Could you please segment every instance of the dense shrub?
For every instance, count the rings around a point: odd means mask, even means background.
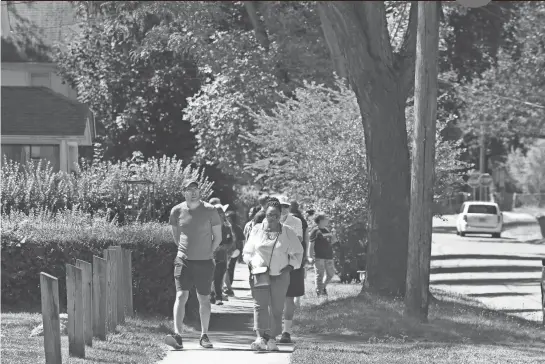
[[[183,200],[181,185],[184,179],[190,177],[198,178],[202,183],[202,193],[206,199],[211,193],[212,183],[198,170],[188,166],[184,167],[182,161],[171,158],[164,157],[160,159],[150,159],[146,162],[137,160],[116,163],[108,162],[94,162],[92,166],[84,164],[80,171],[74,175],[61,172],[54,173],[50,166],[39,162],[32,162],[24,165],[4,159],[2,166],[1,197],[3,213],[9,213],[12,209],[27,212],[33,209],[45,209],[53,212],[66,208],[71,209],[77,207],[85,212],[93,213],[100,210],[110,210],[112,214],[117,214],[119,221],[124,221],[126,208],[134,208],[144,214],[152,208],[158,221],[165,221],[172,207]],[[143,187],[135,188],[132,194],[123,181],[128,179],[147,179],[154,183],[154,193],[148,198]]]
[[[120,245],[132,251],[133,283],[133,299],[135,311],[139,313],[151,313],[171,316],[175,292],[173,277],[173,262],[177,252],[168,226],[160,223],[136,223],[120,226],[106,217],[106,213],[99,213],[91,216],[78,210],[62,210],[54,214],[42,211],[31,211],[28,215],[18,212],[2,215],[1,252],[1,267],[2,279],[1,284],[2,308],[40,309],[40,300],[39,272],[51,274],[59,279],[59,290],[61,310],[66,309],[66,264],[74,264],[77,258],[91,263],[93,255],[103,257],[103,249],[113,245]]]

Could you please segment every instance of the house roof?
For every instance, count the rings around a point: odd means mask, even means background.
[[[1,135],[36,135],[59,136],[83,136],[90,114],[89,109],[83,104],[55,92],[45,87],[35,87],[1,86]]]
[[[2,34],[2,47],[1,62],[51,62],[51,55],[54,46],[65,44],[78,32],[79,26],[74,5],[67,1],[50,1],[34,2],[13,2],[2,4],[2,11],[7,11],[7,17],[3,18],[8,20],[10,32]]]

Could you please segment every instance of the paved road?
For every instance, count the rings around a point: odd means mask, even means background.
[[[430,283],[432,287],[464,295],[468,298],[476,300],[487,307],[530,320],[542,322],[540,283],[542,266],[540,259],[545,259],[545,241],[540,239],[539,228],[536,224],[513,230],[507,230],[499,240],[483,235],[460,237],[456,235],[453,217],[447,217],[446,221],[434,218],[434,227]],[[530,242],[520,242],[515,237],[524,235]]]

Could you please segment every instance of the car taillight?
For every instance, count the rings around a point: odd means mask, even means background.
[[[463,220],[467,222],[467,215],[464,215],[463,218]]]
[[[501,216],[499,215],[497,215],[497,223],[499,224],[501,221]]]

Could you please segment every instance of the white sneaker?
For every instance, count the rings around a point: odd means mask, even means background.
[[[257,338],[254,342],[251,343],[251,350],[258,351],[266,351],[268,346],[266,341],[264,338],[260,337],[261,338]]]
[[[270,351],[279,351],[279,349],[277,345],[276,340],[275,338],[270,338],[267,343],[267,350]]]

